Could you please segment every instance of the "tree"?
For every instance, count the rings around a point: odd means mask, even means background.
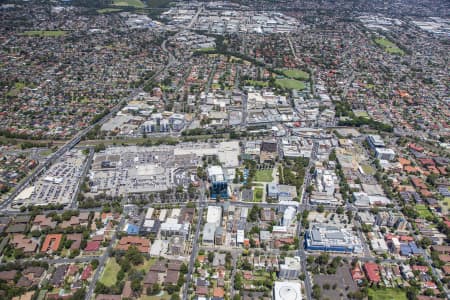
[[[86,293],[85,288],[80,288],[82,289],[77,289],[75,293],[74,293],[70,299],[73,300],[83,300],[85,299],[85,295]]]
[[[336,212],[338,214],[343,214],[344,212],[344,208],[342,206],[338,206],[340,207],[337,207]]]
[[[183,263],[180,268],[180,270],[181,274],[185,274],[188,273],[188,265],[187,267],[186,263]]]
[[[80,250],[78,249],[73,249],[75,250],[71,250],[70,253],[69,258],[72,259],[78,256],[79,254],[80,256]]]
[[[260,209],[257,205],[253,205],[252,209],[251,209],[249,214],[248,217],[248,221],[251,222],[255,222],[257,221],[260,214]]]
[[[214,256],[214,252],[210,251],[209,253],[208,251],[208,260],[211,264],[213,262],[215,254]]]
[[[321,253],[315,260],[316,263],[320,265],[326,265],[328,263],[329,259],[329,254],[324,252],[325,253]]]
[[[172,300],[179,300],[180,298],[181,297],[177,294],[172,294],[171,298],[169,299]]]
[[[323,205],[318,205],[317,210],[317,212],[322,213],[323,213],[325,209]]]
[[[419,240],[418,245],[421,247],[426,249],[427,248],[430,246],[431,246],[432,242],[428,237],[424,237],[423,239]]]
[[[137,292],[141,290],[141,282],[140,280],[136,278],[131,281],[131,289],[135,292]]]
[[[143,263],[144,262],[144,258],[143,256],[135,246],[130,246],[127,251],[125,255],[125,258],[130,261],[133,265],[138,265]]]
[[[146,294],[150,296],[152,295],[156,295],[160,293],[161,289],[160,285],[157,283],[154,284],[146,289]]]
[[[126,275],[124,270],[121,268],[119,272],[117,274],[116,279],[117,277],[117,282],[118,282],[122,281],[125,277],[125,275]]]
[[[35,238],[37,238],[41,236],[41,232],[38,230],[34,230],[31,232],[31,236]]]
[[[98,259],[94,259],[91,261],[91,265],[94,270],[98,267],[99,263]]]
[[[234,288],[237,290],[241,290],[243,287],[243,279],[241,274],[239,273],[238,272],[235,276]]]
[[[318,299],[320,299],[322,293],[321,288],[319,285],[315,284],[313,287],[313,290],[312,294],[313,298]]]

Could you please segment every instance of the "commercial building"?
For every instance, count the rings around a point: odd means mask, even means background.
[[[298,279],[300,272],[301,266],[300,257],[296,256],[294,257],[286,257],[285,260],[284,264],[280,264],[279,278],[282,279],[294,279],[292,280]]]
[[[274,199],[276,199],[278,196],[278,187],[276,183],[271,183],[267,184],[267,197]]]
[[[357,236],[353,234],[350,230],[336,225],[317,224],[311,224],[310,229],[305,234],[305,246],[306,250],[311,251],[343,252],[348,253],[358,253],[362,252],[362,247],[361,242]]]
[[[244,230],[237,230],[236,239],[236,244],[238,245],[242,245],[244,242],[244,236],[245,238]]]
[[[390,161],[394,160],[396,155],[394,151],[395,150],[393,150],[389,148],[375,148],[375,157],[381,160],[386,160]]]
[[[179,224],[177,219],[172,218],[168,218],[165,223],[161,223],[160,230],[160,232],[161,236],[167,238],[173,236],[182,236],[180,237],[186,238],[189,232],[190,227],[189,223]]]
[[[316,191],[325,193],[328,195],[333,195],[335,190],[335,182],[337,181],[337,177],[335,173],[334,172],[330,170],[316,169]]]
[[[208,206],[206,221],[208,223],[214,223],[217,227],[221,225],[222,217],[222,207],[220,206]]]
[[[266,187],[267,197],[275,200],[282,201],[292,201],[297,195],[296,187],[295,186],[287,185],[281,185],[274,183],[268,183]]]
[[[336,206],[340,203],[339,202],[333,195],[329,195],[325,192],[319,192],[313,191],[310,197],[310,203],[316,205]]]
[[[296,208],[291,206],[290,206],[284,211],[282,225],[288,227],[290,226],[295,219],[296,217]]]
[[[273,299],[276,300],[301,300],[302,298],[301,287],[300,283],[294,282],[287,282],[283,281],[283,282],[276,281],[274,284],[273,295]]]
[[[214,223],[207,223],[204,225],[203,232],[203,244],[214,244],[215,238],[216,224]]]
[[[370,147],[374,150],[377,148],[384,148],[385,146],[385,144],[381,137],[378,135],[370,135],[367,137],[367,141]]]

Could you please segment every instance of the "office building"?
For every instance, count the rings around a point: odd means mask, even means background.
[[[282,279],[291,279],[293,280],[298,279],[300,272],[301,266],[300,261],[300,257],[296,256],[294,257],[286,257],[285,260],[284,264],[280,264],[279,278]]]

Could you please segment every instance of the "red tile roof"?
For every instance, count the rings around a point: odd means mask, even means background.
[[[361,280],[365,278],[365,277],[359,265],[356,265],[354,269],[351,272],[352,279],[355,281]]]
[[[55,251],[57,251],[59,247],[62,237],[63,237],[62,234],[48,234],[45,239],[41,249],[41,252],[46,252],[50,250]]]
[[[132,236],[126,236],[121,238],[121,239],[116,247],[117,250],[121,250],[124,251],[128,250],[129,247],[133,245],[137,247],[138,250],[142,253],[148,253],[150,248],[150,242],[148,239],[140,237]]]
[[[415,271],[419,271],[424,273],[428,272],[428,268],[429,267],[425,266],[414,265],[413,267],[412,265],[412,270]]]
[[[89,241],[89,243],[88,241],[84,250],[87,251],[98,251],[100,247],[100,242],[98,241]]]
[[[376,263],[368,262],[364,264],[364,269],[366,273],[367,277],[370,282],[374,282],[377,283],[381,281],[379,266]]]
[[[92,266],[89,264],[83,271],[81,275],[81,280],[86,280],[91,277],[92,273]]]

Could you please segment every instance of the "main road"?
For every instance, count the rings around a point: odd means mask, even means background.
[[[23,182],[19,184],[3,203],[0,204],[0,211],[5,211],[10,204],[17,196],[21,192],[31,183],[44,171],[59,158],[74,147],[85,137],[88,132],[98,125],[100,126],[107,122],[113,116],[122,108],[124,104],[133,99],[141,90],[134,89],[130,95],[124,98],[115,106],[110,110],[110,112],[97,122],[83,129],[78,133],[74,137],[55,152],[47,158],[47,160],[36,168],[33,171]]]
[[[200,229],[202,224],[204,207],[203,203],[205,203],[205,184],[206,183],[202,182],[201,190],[201,194],[198,207],[197,221],[195,234],[193,238],[193,242],[192,251],[190,259],[188,268],[188,272],[185,279],[186,279],[185,283],[183,287],[183,295],[182,300],[188,300],[188,291],[195,262],[197,255],[198,250],[199,242]]]
[[[92,298],[96,284],[98,281],[105,267],[105,265],[113,246],[114,246],[117,237],[117,233],[124,225],[125,221],[125,217],[123,215],[119,223],[116,228],[117,228],[113,235],[113,236],[107,248],[104,252],[100,257],[99,260],[99,264],[91,280],[87,291],[85,296],[85,300],[89,300]]]

